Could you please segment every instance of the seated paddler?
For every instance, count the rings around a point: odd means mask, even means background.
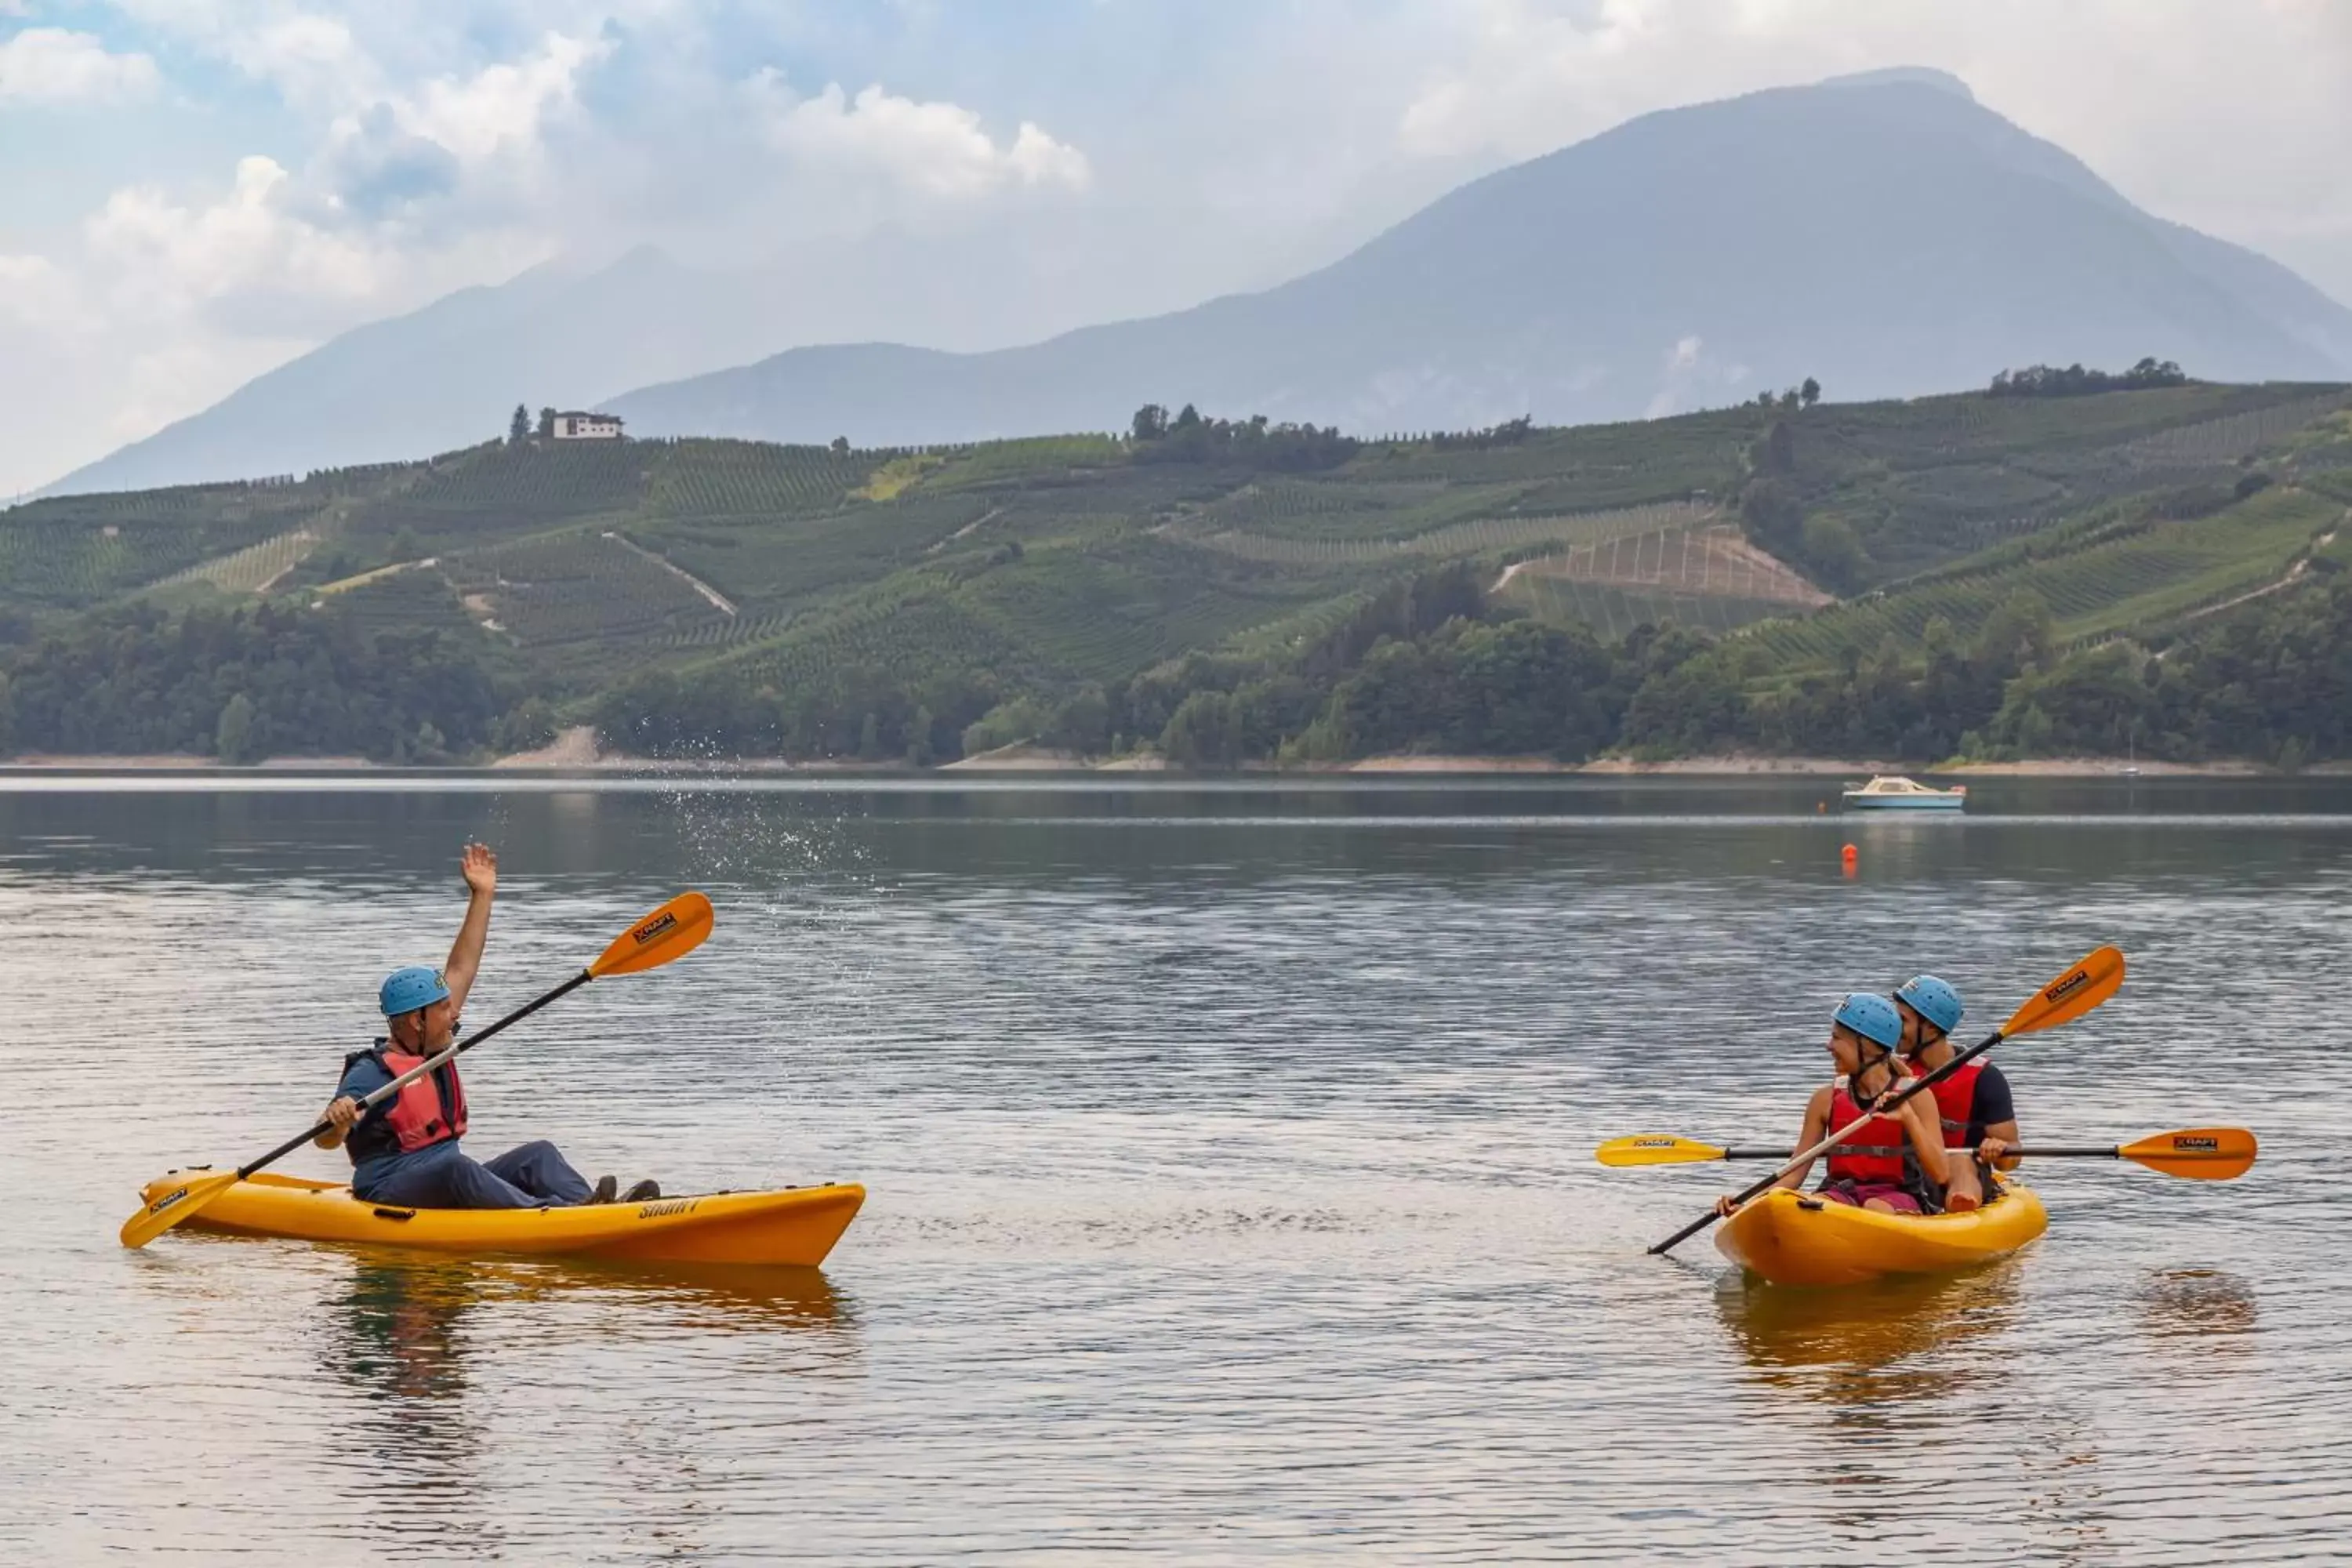
[[[1948,1162],[1931,1090],[1913,1096],[1846,1134],[1828,1156],[1828,1175],[1816,1195],[1831,1201],[1884,1213],[1916,1215],[1937,1211],[1948,1173]],[[1839,1076],[1812,1091],[1796,1147],[1808,1150],[1874,1111],[1910,1081],[1901,1074],[1902,1019],[1893,1001],[1874,994],[1849,994],[1835,1010],[1826,1047]],[[1808,1161],[1786,1173],[1774,1186],[1800,1190],[1813,1163]],[[1718,1199],[1717,1211],[1727,1215],[1738,1206],[1732,1195]]]
[[[1980,1058],[1931,1086],[1950,1169],[1944,1206],[1954,1213],[1975,1209],[1998,1194],[2000,1184],[1994,1172],[2014,1168],[2018,1161],[2006,1152],[2018,1146],[2020,1135],[2011,1087],[1999,1067]],[[1902,1047],[1909,1075],[1922,1079],[1958,1054],[1948,1037],[1963,1018],[1963,1003],[1956,989],[1937,976],[1922,974],[1907,981],[1892,994],[1903,1021]]]
[[[592,1186],[549,1142],[530,1142],[483,1163],[469,1158],[459,1146],[467,1123],[466,1097],[455,1058],[403,1088],[399,1092],[362,1112],[362,1100],[451,1045],[457,1037],[460,1014],[479,970],[495,893],[498,858],[487,846],[472,842],[464,849],[460,868],[469,899],[458,934],[440,970],[417,964],[397,970],[383,982],[378,997],[387,1033],[370,1047],[347,1056],[341,1085],[322,1119],[333,1124],[315,1141],[322,1148],[344,1147],[352,1160],[352,1194],[365,1201],[418,1208],[526,1208],[614,1201],[618,1183],[609,1174]],[[637,1183],[620,1201],[636,1202],[660,1195],[657,1184]]]

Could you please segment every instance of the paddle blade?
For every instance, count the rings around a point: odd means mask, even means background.
[[[2154,1135],[2121,1148],[2119,1155],[2145,1166],[2175,1176],[2204,1180],[2230,1180],[2244,1173],[2254,1163],[2258,1151],[2256,1137],[2251,1131],[2239,1128],[2203,1128],[2180,1130]]]
[[[2126,960],[2118,949],[2105,945],[2085,957],[2021,1005],[2000,1029],[2001,1036],[2009,1037],[2067,1023],[2093,1010],[2116,994],[2125,978]]]
[[[236,1171],[195,1175],[184,1183],[178,1183],[131,1216],[120,1230],[121,1244],[129,1248],[140,1248],[159,1235],[192,1217],[239,1180]]]
[[[711,933],[715,917],[709,900],[698,891],[683,892],[651,912],[617,939],[587,969],[595,977],[642,972],[665,964],[696,948]]]
[[[1726,1149],[1669,1135],[1640,1135],[1612,1140],[1599,1146],[1595,1156],[1603,1166],[1626,1167],[1720,1161],[1727,1157]]]

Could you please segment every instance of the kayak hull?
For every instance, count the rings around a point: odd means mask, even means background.
[[[263,1173],[234,1184],[185,1223],[188,1227],[223,1233],[473,1254],[561,1255],[653,1262],[814,1267],[824,1260],[857,1213],[866,1194],[855,1184],[763,1191],[686,1195],[646,1202],[510,1210],[420,1209],[370,1203],[354,1197],[348,1185]],[[148,1184],[142,1198],[151,1202],[184,1181],[184,1173],[172,1173]]]
[[[1996,1202],[1973,1212],[1919,1216],[1882,1214],[1826,1201],[1790,1190],[1775,1190],[1744,1206],[1718,1228],[1716,1246],[1726,1258],[1769,1283],[1795,1286],[1853,1285],[1890,1276],[1932,1274],[1963,1268],[2009,1255],[2038,1238],[2047,1228],[2047,1212],[2034,1193],[2012,1182]]]

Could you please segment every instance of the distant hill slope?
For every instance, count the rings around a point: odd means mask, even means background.
[[[581,701],[645,670],[750,669],[785,690],[867,681],[910,689],[972,677],[1044,694],[1118,680],[1184,654],[1289,647],[1414,574],[1460,563],[1497,598],[1615,637],[1645,622],[1727,633],[1750,626],[1784,663],[1874,654],[1881,640],[1915,641],[1931,613],[1968,623],[2019,584],[2042,592],[2068,637],[2147,632],[2279,579],[2352,496],[2352,391],[2340,384],[2189,385],[2138,392],[1722,410],[1661,420],[1337,447],[1307,460],[1185,460],[1148,444],[1076,435],[915,453],[709,440],[484,445],[419,462],[324,472],[299,483],[238,484],[54,498],[0,511],[0,644],[26,641],[86,611],[131,601],[336,600],[388,620],[483,626],[549,700]]]
[[[1029,347],[961,356],[885,344],[796,349],[747,366],[634,392],[612,403],[639,431],[782,440],[950,441],[1116,425],[1145,401],[1254,410],[1365,432],[1466,427],[1528,413],[1546,425],[1617,419],[1722,403],[1814,374],[1843,398],[1901,396],[1981,382],[2004,366],[2037,362],[2123,364],[2152,353],[2221,379],[2329,378],[2352,374],[2352,313],[2264,258],[2141,213],[2071,156],[1983,109],[1950,77],[1916,71],[1881,73],[1658,113],[1460,188],[1334,265],[1265,293],[1222,299],[1171,316],[1086,329]]]

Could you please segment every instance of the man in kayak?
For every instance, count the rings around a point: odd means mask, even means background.
[[[1947,1178],[1948,1163],[1931,1098],[1916,1094],[1884,1117],[1875,1117],[1848,1135],[1829,1156],[1829,1173],[1818,1194],[1827,1200],[1884,1213],[1916,1215],[1930,1212]],[[1840,1077],[1812,1092],[1796,1147],[1806,1150],[1850,1126],[1909,1079],[1898,1077],[1903,1025],[1895,1005],[1884,996],[1850,993],[1835,1011],[1827,1047]],[[1812,1164],[1810,1160],[1781,1176],[1774,1187],[1800,1190]],[[1717,1212],[1728,1216],[1738,1206],[1735,1196],[1718,1198]]]
[[[1991,1170],[2015,1168],[2014,1157],[2000,1164],[2006,1152],[2021,1142],[2011,1088],[1998,1066],[1979,1058],[1931,1087],[1945,1146],[1953,1152],[1944,1206],[1954,1213],[1976,1209],[2000,1190]],[[1922,974],[1906,981],[1893,995],[1903,1022],[1902,1047],[1909,1075],[1920,1079],[1951,1060],[1958,1051],[1948,1037],[1959,1024],[1965,1008],[1955,988],[1936,976]]]
[[[461,1153],[458,1142],[467,1126],[466,1102],[455,1059],[407,1085],[396,1095],[362,1113],[360,1100],[454,1042],[462,1008],[479,969],[495,890],[498,858],[487,846],[469,842],[460,860],[469,901],[459,932],[441,970],[415,964],[396,971],[384,981],[378,995],[388,1035],[346,1058],[344,1076],[323,1118],[333,1125],[315,1141],[323,1149],[346,1145],[353,1163],[352,1192],[361,1199],[406,1207],[520,1208],[614,1202],[618,1182],[607,1174],[593,1188],[548,1142],[529,1142],[482,1163]],[[636,1202],[660,1196],[657,1184],[647,1180],[633,1186],[619,1201]]]

